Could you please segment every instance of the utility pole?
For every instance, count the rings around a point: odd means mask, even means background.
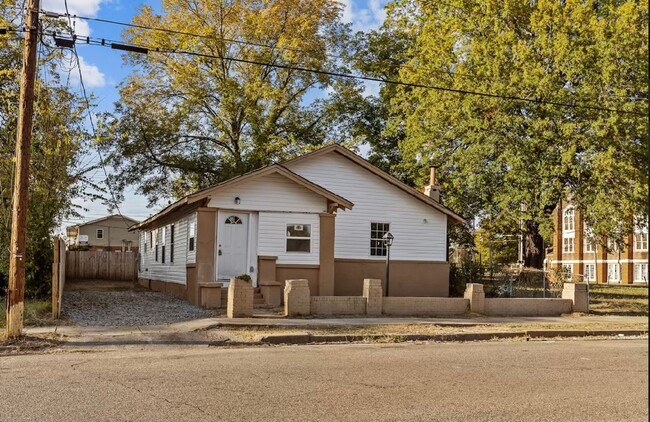
[[[8,290],[6,300],[6,330],[7,338],[14,338],[22,335],[23,321],[25,281],[25,262],[26,228],[28,208],[28,188],[30,153],[30,148],[33,125],[34,103],[34,91],[37,63],[37,52],[39,17],[39,0],[28,0],[26,15],[26,34],[21,79],[17,129],[15,176],[13,198]]]

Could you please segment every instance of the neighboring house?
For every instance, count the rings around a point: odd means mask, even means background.
[[[155,289],[168,291],[189,299],[196,298],[198,283],[219,281],[227,283],[230,278],[244,274],[250,275],[254,283],[308,278],[312,295],[361,295],[364,278],[385,279],[386,247],[381,237],[390,230],[395,240],[390,250],[390,296],[449,296],[449,266],[447,258],[447,224],[464,223],[464,219],[439,203],[439,189],[434,180],[426,190],[429,196],[406,185],[339,145],[332,145],[281,164],[273,164],[184,197],[133,228],[140,230],[141,256],[139,278]]]
[[[639,283],[648,284],[648,227],[637,227],[634,232],[627,235],[625,239],[624,246],[620,248],[612,241],[608,242],[608,248],[593,243],[589,229],[583,221],[580,211],[569,202],[563,200],[554,211],[553,215],[555,231],[553,237],[553,253],[547,259],[547,265],[554,267],[561,266],[572,274],[584,276],[585,280],[594,283],[619,283],[626,284]]]
[[[69,247],[86,247],[90,250],[101,251],[111,251],[134,252],[138,252],[139,233],[128,229],[139,222],[130,218],[119,215],[110,215],[105,217],[90,221],[85,223],[67,227],[66,231]]]

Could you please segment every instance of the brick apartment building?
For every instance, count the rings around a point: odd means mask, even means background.
[[[553,237],[553,252],[548,257],[546,265],[551,268],[556,268],[559,264],[575,275],[583,275],[590,283],[637,284],[648,284],[648,228],[635,228],[634,232],[626,236],[624,240],[625,245],[620,249],[613,241],[609,241],[607,249],[600,245],[595,245],[588,241],[589,230],[582,218],[580,211],[567,201],[562,201],[555,210],[553,215],[555,231]]]

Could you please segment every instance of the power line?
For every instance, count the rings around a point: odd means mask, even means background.
[[[397,81],[389,79],[366,76],[361,76],[348,73],[320,70],[285,64],[271,63],[255,60],[224,56],[220,56],[185,50],[156,47],[131,43],[124,43],[109,39],[94,37],[82,37],[86,44],[111,48],[130,52],[146,54],[151,53],[174,54],[221,60],[296,71],[340,78],[360,80],[383,83],[392,85],[435,90],[463,95],[470,95],[488,98],[500,99],[569,108],[583,109],[624,114],[646,116],[646,113],[575,103],[566,103],[555,101],[501,94],[497,94],[461,89],[443,87],[434,85]],[[56,33],[49,33],[45,35],[56,36]],[[74,42],[80,39],[75,37]]]
[[[79,80],[86,106],[89,120],[92,130],[94,139],[97,139],[96,129],[93,121],[91,108],[87,93],[83,79],[83,73],[81,69],[81,65],[79,55],[76,48],[76,43],[74,42],[72,50],[76,59],[79,76]],[[100,149],[97,147],[97,151],[104,174],[106,178],[106,184],[113,201],[113,204],[124,222],[127,223],[127,221],[120,209],[117,200],[110,183],[109,178]],[[72,21],[69,15],[68,5],[67,0],[64,0],[64,3],[72,37],[76,38],[73,30]]]
[[[78,15],[70,15],[66,10],[66,14],[59,13],[41,10],[40,12],[49,17],[65,17],[110,24],[146,30],[162,32],[199,38],[217,40],[244,45],[264,48],[290,51],[307,54],[311,52],[295,47],[277,46],[225,37],[221,37],[199,34],[191,32],[131,23],[102,18],[98,18]],[[434,73],[449,76],[453,79],[457,77],[465,79],[472,80],[473,76],[457,72],[448,72],[443,70],[433,69],[428,70]],[[645,97],[634,98],[612,94],[607,94],[608,97],[624,98],[632,101],[647,100]],[[440,4],[468,13],[471,13],[467,10],[454,5],[435,0]],[[477,11],[476,13],[497,18],[509,24],[508,20],[499,15],[491,15],[481,11]],[[341,60],[347,60],[347,58],[327,52],[324,56]],[[399,68],[417,69],[418,67],[410,65],[406,63],[402,63]]]

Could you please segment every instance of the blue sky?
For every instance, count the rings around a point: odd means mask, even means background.
[[[111,111],[115,102],[119,99],[118,85],[129,75],[130,69],[123,64],[120,52],[94,46],[86,46],[78,44],[82,72],[85,86],[95,97],[96,111]],[[68,7],[71,14],[107,19],[128,23],[144,4],[159,10],[161,6],[161,0],[134,1],[126,0],[68,0]],[[385,18],[384,6],[388,0],[338,0],[344,7],[343,22],[352,23],[354,30],[367,30],[377,28]],[[159,204],[153,208],[148,208],[146,199],[135,193],[135,188],[130,188],[125,195],[125,201],[120,206],[121,214],[137,219],[143,219],[161,209],[165,204]],[[124,27],[92,21],[75,20],[76,34],[118,40]],[[63,232],[63,227],[97,218],[107,214],[108,210],[100,201],[88,202],[79,198],[73,202],[86,208],[83,219],[65,220],[59,230]],[[65,12],[64,0],[42,0],[42,9],[49,11]],[[91,175],[95,182],[103,184],[104,172],[100,170]],[[79,83],[76,73],[71,72],[71,84],[78,89]],[[98,160],[97,152],[93,152],[85,161]],[[370,94],[377,87],[369,86],[368,90]]]

